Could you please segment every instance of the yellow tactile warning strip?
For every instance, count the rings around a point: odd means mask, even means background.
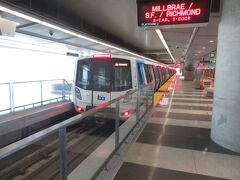
[[[154,106],[156,106],[163,97],[171,83],[174,79],[176,75],[176,74],[174,75],[166,82],[159,88],[157,92],[154,93]]]

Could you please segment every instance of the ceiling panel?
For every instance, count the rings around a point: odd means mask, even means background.
[[[21,18],[19,18],[15,16],[8,13],[2,12],[0,12],[0,13],[2,16],[2,18],[5,18],[12,21],[17,22],[19,26],[26,24],[32,23],[31,22],[31,21]]]
[[[104,51],[104,50],[108,50],[109,48],[102,45],[97,44],[92,46],[91,45],[91,49],[99,50]]]
[[[155,30],[149,30],[147,31],[137,26],[137,7],[136,0],[124,0],[118,1],[108,0],[100,1],[100,3],[96,3],[96,1],[83,0],[79,1],[73,0],[62,0],[60,1],[56,0],[52,0],[57,3],[69,12],[73,13],[76,17],[80,17],[89,22],[119,37],[125,41],[130,43],[143,50],[154,49],[165,49],[163,45],[156,35]]]
[[[210,21],[208,25],[204,27],[200,27],[195,38],[194,39],[189,50],[189,53],[188,58],[190,59],[194,59],[196,63],[197,62],[200,61],[205,56],[213,51],[215,51],[217,48],[217,41],[218,29],[219,19],[219,15],[213,14],[214,15],[210,17]],[[210,40],[212,40],[215,42],[210,42]]]
[[[72,38],[64,41],[70,42],[75,44],[79,44],[81,46],[88,46],[97,45],[95,43],[82,39],[75,37],[76,38]]]
[[[51,29],[51,28],[38,24],[36,24],[34,25],[22,28],[20,29],[26,32],[33,32],[40,35],[53,38],[61,40],[61,39],[65,39],[73,37],[69,35],[60,31]]]

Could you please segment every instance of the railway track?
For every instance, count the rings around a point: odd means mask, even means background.
[[[54,134],[48,138],[41,141],[27,148],[16,154],[1,161],[0,170],[0,176],[2,180],[6,180],[13,179],[11,180],[34,179],[59,179],[59,144],[57,136],[59,134]],[[105,120],[100,123],[93,119],[87,119],[78,126],[70,127],[72,128],[67,129],[67,145],[66,149],[67,153],[67,162],[68,174],[82,161],[104,141],[114,130],[114,120]]]

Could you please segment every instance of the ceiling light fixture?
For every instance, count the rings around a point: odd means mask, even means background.
[[[162,33],[160,29],[157,29],[155,30],[161,41],[168,52],[175,64],[176,64],[176,62],[167,44],[165,39],[164,38]]]
[[[90,41],[95,43],[100,44],[107,47],[112,48],[117,50],[134,56],[137,57],[154,62],[158,62],[154,60],[153,59],[149,58],[143,56],[127,50],[113,45],[107,43],[81,34],[65,28],[61,27],[57,25],[52,24],[43,20],[37,19],[39,18],[32,17],[21,12],[18,12],[16,11],[5,7],[0,4],[0,11],[6,12],[21,18],[26,19],[33,22],[46,26],[52,29],[58,30],[65,33],[72,35],[76,37]]]
[[[208,41],[211,43],[214,43],[214,41],[212,40]]]

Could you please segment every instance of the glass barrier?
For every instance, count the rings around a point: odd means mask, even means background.
[[[138,122],[138,120],[137,118],[139,117],[138,110],[139,110],[137,107],[139,101],[136,99],[140,97],[139,95],[139,91],[137,91],[132,94],[121,100],[120,101],[120,111],[119,115],[121,116],[117,117],[119,118],[121,123],[120,122],[119,131],[118,129],[115,133],[116,139],[116,148],[118,147],[120,143],[122,143]],[[115,120],[116,124],[116,130],[118,126],[118,119],[116,118]],[[127,102],[126,100],[127,98]],[[119,136],[119,138],[117,137]],[[118,134],[119,132],[119,135]]]
[[[137,91],[126,96],[118,101],[103,109],[99,112],[92,115],[93,119],[88,118],[89,123],[92,120],[92,124],[96,123],[100,123],[103,128],[96,133],[86,135],[85,143],[87,147],[82,153],[80,147],[75,149],[75,151],[70,153],[75,154],[79,154],[80,159],[79,160],[79,165],[75,164],[76,167],[69,165],[68,168],[68,177],[77,179],[81,177],[81,178],[85,179],[94,178],[100,167],[106,165],[104,168],[106,169],[110,168],[106,163],[109,159],[116,151],[119,147],[126,139],[128,137],[139,122],[144,116],[147,112],[153,105],[153,90],[147,87],[139,91]],[[70,154],[66,155],[74,159]],[[69,157],[68,161],[72,160]]]
[[[48,104],[47,100],[51,100],[54,101],[54,98],[56,102],[58,100],[56,99],[61,99],[64,95],[65,97],[65,89],[63,80],[56,80],[54,81],[45,81],[41,82],[42,90],[42,98],[43,104]]]
[[[39,82],[32,82],[30,83],[17,83],[13,84],[13,90],[14,108],[16,110],[23,110],[25,107],[23,106],[26,106],[27,109],[29,107],[25,105],[27,105],[32,106],[33,103],[37,104],[35,105],[37,106],[41,105],[42,96],[41,87],[41,83]]]
[[[64,100],[70,100],[72,99],[71,90],[71,83],[73,82],[68,82],[63,79],[59,79],[61,80],[54,80],[34,81],[24,82],[4,83],[0,83],[0,114],[10,113],[10,112],[23,110],[47,104]]]
[[[68,136],[66,145],[67,149],[66,150],[67,172],[68,176],[76,176],[76,174],[81,174],[81,178],[87,179],[83,177],[91,177],[98,169],[104,161],[106,159],[110,156],[113,152],[115,148],[115,138],[114,134],[115,130],[115,124],[116,102],[108,106],[104,107],[104,108],[93,113],[89,116],[85,118],[82,122],[75,125],[67,128],[67,134]]]
[[[0,116],[3,113],[9,113],[11,110],[11,106],[10,91],[10,83],[3,83],[5,84],[0,84]]]
[[[0,149],[0,176],[7,179],[22,178],[30,179],[34,178],[51,179],[60,179],[64,180],[68,177],[77,179],[81,178],[85,179],[90,178],[96,175],[102,167],[104,167],[109,160],[123,143],[126,139],[130,135],[147,112],[153,106],[153,90],[147,87],[141,90],[133,91],[113,100],[100,105],[87,111],[37,133],[10,145]]]

